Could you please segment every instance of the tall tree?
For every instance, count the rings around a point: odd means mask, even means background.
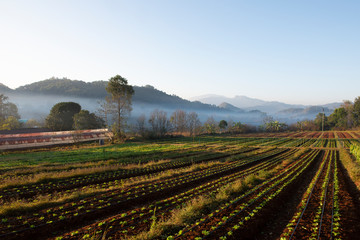
[[[0,120],[4,120],[11,116],[17,119],[17,120],[20,119],[20,115],[19,115],[17,106],[13,103],[8,101],[9,99],[8,97],[3,94],[0,94]]]
[[[104,122],[106,127],[108,127],[109,123],[109,121],[108,117],[110,113],[111,109],[111,103],[110,105],[108,101],[98,101],[99,107],[97,110],[97,115],[101,117],[102,118]]]
[[[332,126],[336,129],[340,130],[344,130],[347,129],[347,113],[345,108],[344,107],[340,107],[340,108],[335,109],[333,113],[329,116],[329,121],[331,125]]]
[[[106,99],[111,107],[111,111],[114,117],[115,122],[114,127],[115,134],[119,137],[121,137],[123,132],[126,119],[127,115],[129,115],[132,109],[131,104],[132,97],[134,93],[134,88],[130,85],[128,85],[128,80],[119,75],[117,75],[111,78],[110,78],[106,89],[110,96]]]
[[[316,125],[316,130],[320,131],[324,130],[328,130],[329,128],[329,123],[328,118],[325,114],[320,112],[321,113],[318,113],[314,121],[315,127]]]
[[[198,114],[195,112],[190,112],[188,115],[188,124],[189,132],[190,136],[195,136],[199,134],[201,130],[201,123],[199,119]]]
[[[136,131],[141,135],[139,136],[145,137],[146,131],[146,126],[145,121],[146,123],[146,118],[145,114],[143,114],[139,116],[136,121]]]
[[[354,102],[353,107],[353,113],[354,125],[356,126],[360,126],[360,97],[357,97]]]
[[[348,100],[345,100],[342,105],[342,106],[345,110],[347,114],[346,118],[346,122],[347,128],[352,128],[354,125],[354,113],[353,115],[354,110],[354,106],[352,102]]]
[[[182,110],[177,110],[171,115],[170,119],[170,123],[171,122],[174,128],[174,131],[177,133],[183,133],[186,131],[188,123],[188,120],[186,112]]]
[[[148,120],[151,126],[153,134],[157,137],[163,137],[168,132],[170,124],[169,120],[167,119],[167,115],[165,111],[155,109],[151,114],[149,120]]]
[[[207,120],[204,124],[205,131],[209,134],[215,134],[217,129],[217,123],[213,117],[212,116],[207,119]]]
[[[50,113],[45,120],[45,125],[49,128],[55,130],[64,131],[73,129],[73,122],[74,124],[73,118],[75,114],[80,112],[81,108],[81,107],[78,103],[72,102],[61,102],[56,104],[55,104],[50,111]]]
[[[9,130],[13,129],[20,128],[21,125],[19,121],[20,117],[17,106],[13,103],[8,101],[9,98],[3,94],[0,94],[0,129],[3,130]]]

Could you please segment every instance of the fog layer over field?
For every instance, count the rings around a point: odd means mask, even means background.
[[[104,101],[104,99],[96,98],[84,98],[67,96],[45,95],[34,95],[11,93],[9,95],[9,100],[17,105],[22,119],[29,119],[44,120],[49,113],[51,109],[56,103],[63,102],[75,102],[81,105],[82,109],[85,109],[97,113],[100,107],[99,102]],[[199,109],[180,109],[189,112],[196,112],[202,122],[206,122],[207,118],[212,117],[219,122],[221,119],[237,121],[248,124],[258,125],[262,124],[262,120],[266,114],[258,111],[242,113],[218,109],[220,111],[206,111]],[[167,112],[168,119],[174,111],[178,110],[177,108],[165,103],[160,105],[151,104],[140,102],[134,102],[134,100],[132,105],[133,109],[129,118],[129,123],[135,122],[136,118],[143,114],[148,118],[154,109],[162,110]]]

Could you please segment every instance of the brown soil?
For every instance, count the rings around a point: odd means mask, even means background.
[[[340,222],[341,236],[342,239],[348,239],[350,240],[355,239],[359,239],[360,233],[360,208],[359,210],[360,202],[360,193],[353,181],[350,178],[346,170],[339,160],[340,164],[339,165],[339,172],[340,196],[339,200],[340,204],[340,208],[341,220]]]

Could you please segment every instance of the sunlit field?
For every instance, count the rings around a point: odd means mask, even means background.
[[[359,227],[355,224],[359,219],[358,191],[360,170],[358,156],[360,145],[358,132],[351,131],[335,132],[307,132],[201,136],[193,138],[172,138],[156,141],[128,142],[123,144],[99,146],[95,144],[83,144],[79,146],[56,147],[32,150],[1,152],[0,169],[0,239],[256,239],[354,239],[359,236]]]

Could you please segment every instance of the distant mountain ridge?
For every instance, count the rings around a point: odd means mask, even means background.
[[[37,94],[48,95],[65,96],[76,97],[91,98],[104,99],[107,95],[106,87],[108,82],[106,81],[95,81],[90,83],[78,80],[62,79],[52,78],[50,79],[41,81],[19,87],[14,90],[12,90],[4,85],[3,84],[5,92],[10,91],[13,93],[26,94]],[[133,97],[133,102],[154,104],[161,105],[170,105],[179,108],[186,108],[208,110],[225,110],[209,104],[205,104],[197,101],[193,102],[186,100],[174,95],[169,95],[149,85],[141,87],[137,86],[133,86],[135,93]]]
[[[224,96],[213,94],[207,94],[209,95],[204,95],[196,97],[190,98],[190,100],[197,101],[199,101],[205,103],[216,105],[218,105],[224,102],[228,103],[239,108],[247,108],[262,105],[267,103],[268,102],[259,99],[251,98],[244,96],[236,96],[232,98],[229,98]]]
[[[340,106],[343,103],[333,103],[317,106],[309,106],[298,104],[288,104],[276,101],[266,101],[254,98],[243,96],[236,96],[232,98],[214,94],[207,94],[209,95],[204,95],[196,97],[191,98],[191,100],[196,100],[205,103],[217,105],[221,104],[224,102],[231,104],[235,107],[250,111],[253,110],[259,110],[271,114],[284,113],[287,109],[290,113],[292,109],[301,109],[301,111],[310,107],[323,107],[327,108],[331,111]]]

